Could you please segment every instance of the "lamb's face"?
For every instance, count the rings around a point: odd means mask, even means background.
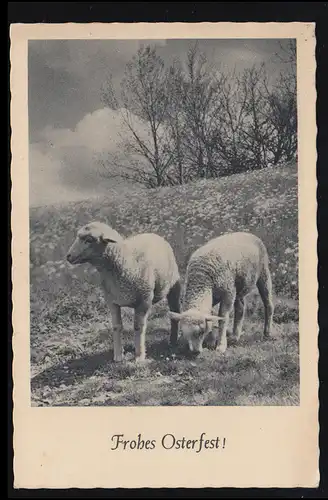
[[[211,332],[213,327],[217,327],[219,320],[224,319],[217,316],[208,315],[198,311],[199,310],[190,310],[180,313],[170,312],[170,317],[180,322],[180,328],[182,336],[189,346],[189,351],[195,355],[202,353],[204,338]]]
[[[111,241],[116,241],[118,233],[102,223],[90,223],[79,230],[76,238],[69,250],[67,254],[67,260],[72,264],[82,264],[96,259],[102,255],[107,244]]]
[[[181,319],[181,332],[183,337],[188,344],[190,352],[196,355],[202,352],[203,346],[203,342],[208,332],[209,334],[209,327],[208,323],[204,320],[191,318],[186,318]]]

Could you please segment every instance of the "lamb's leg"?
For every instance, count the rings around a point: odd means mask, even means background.
[[[121,362],[123,359],[123,353],[122,338],[123,328],[121,314],[121,310],[120,306],[111,303],[110,306],[111,314],[112,318],[113,332],[114,356],[114,362]]]
[[[234,317],[233,334],[238,342],[242,334],[242,330],[244,318],[245,310],[245,298],[243,297],[238,297],[235,299],[234,308]]]
[[[216,328],[212,328],[208,333],[204,340],[203,346],[211,350],[215,350],[217,346],[218,340],[218,329]],[[212,314],[215,315],[219,316],[219,303],[212,308]]]
[[[264,306],[265,317],[264,332],[264,337],[269,338],[271,334],[273,319],[274,308],[272,294],[272,282],[270,272],[267,268],[261,274],[261,275],[257,282],[257,286]]]
[[[229,319],[230,314],[233,308],[234,304],[235,297],[231,294],[227,294],[227,295],[223,297],[220,303],[219,314],[220,316],[225,318],[224,320],[220,320],[218,326],[218,333],[219,341],[217,345],[217,349],[222,353],[226,352],[227,346],[227,330]]]
[[[181,308],[180,301],[181,289],[181,285],[180,281],[177,281],[170,290],[167,296],[168,303],[170,311],[180,313]],[[171,327],[170,344],[173,346],[177,345],[178,338],[179,324],[178,320],[171,319]]]
[[[141,308],[135,308],[134,321],[135,345],[135,352],[136,362],[144,361],[146,357],[146,351],[145,342],[147,323],[148,318],[150,310],[143,307]]]

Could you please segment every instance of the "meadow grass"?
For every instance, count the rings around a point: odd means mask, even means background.
[[[150,190],[135,189],[125,196],[112,194],[105,198],[49,207],[32,208],[30,213],[31,375],[32,405],[58,405],[295,405],[299,403],[298,297],[297,169],[295,164],[279,169],[266,169],[261,172],[241,174],[219,180],[203,181],[175,187]],[[191,252],[211,238],[228,231],[249,231],[261,237],[268,248],[275,296],[274,340],[262,340],[264,311],[257,290],[249,297],[243,335],[238,345],[229,337],[229,347],[225,355],[205,350],[197,360],[189,360],[181,347],[172,352],[169,345],[169,321],[167,317],[167,305],[164,301],[154,307],[150,317],[146,340],[148,361],[144,366],[136,366],[133,361],[132,310],[123,309],[125,358],[121,366],[113,363],[111,319],[100,288],[98,274],[88,265],[72,267],[65,260],[65,255],[79,227],[91,220],[99,220],[107,223],[126,236],[139,232],[155,232],[165,237],[173,246],[182,276]]]

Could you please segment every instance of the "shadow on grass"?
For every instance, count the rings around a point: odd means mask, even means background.
[[[51,387],[55,387],[61,384],[70,385],[86,377],[89,377],[93,375],[99,370],[106,368],[108,364],[112,364],[113,358],[113,350],[107,351],[91,355],[85,355],[79,358],[66,361],[58,365],[56,365],[46,369],[31,379],[31,388],[34,389],[46,385]]]
[[[56,387],[60,386],[61,384],[70,385],[77,383],[83,379],[96,375],[107,375],[114,379],[124,379],[130,377],[135,371],[137,366],[134,362],[134,358],[118,363],[113,363],[113,349],[94,354],[87,354],[75,359],[66,360],[61,363],[46,369],[31,379],[31,389],[33,390],[43,386]],[[155,339],[152,343],[148,343],[147,347],[147,360],[162,361],[176,359],[188,359],[188,352],[186,352],[185,346],[180,343],[174,347],[170,345],[167,339]],[[134,356],[135,349],[133,343],[127,343],[124,347],[125,354],[131,354]],[[157,330],[156,335],[161,334],[162,331]]]

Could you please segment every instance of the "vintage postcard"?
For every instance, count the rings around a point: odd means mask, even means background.
[[[313,23],[191,23],[79,24],[11,25],[11,128],[13,332],[14,488],[265,487],[317,487],[319,480],[318,367],[316,186],[315,27]]]

